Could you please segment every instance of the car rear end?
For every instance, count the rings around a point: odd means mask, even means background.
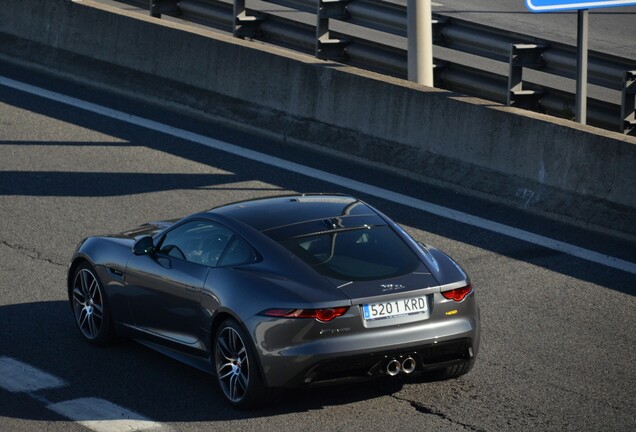
[[[364,308],[370,304],[354,301],[345,314],[328,322],[322,322],[315,319],[291,318],[261,318],[261,322],[254,327],[263,337],[262,344],[258,347],[269,386],[288,387],[331,382],[335,380],[362,379],[386,375],[392,376],[445,368],[472,362],[477,353],[479,344],[479,312],[476,304],[474,292],[459,302],[445,298],[438,289],[425,289],[412,292],[405,296],[381,296],[373,299],[374,304],[403,302],[421,298],[426,304],[426,310],[405,316],[397,316],[370,320],[364,318]]]
[[[437,250],[418,245],[405,233],[377,215],[368,215],[315,221],[275,230],[268,234],[318,272],[349,299],[341,305],[322,309],[300,304],[297,308],[275,308],[264,310],[250,322],[267,382],[271,387],[288,387],[329,383],[337,381],[416,373],[431,370],[445,370],[452,376],[467,372],[472,366],[479,347],[479,311],[474,290],[467,275],[452,259]]]

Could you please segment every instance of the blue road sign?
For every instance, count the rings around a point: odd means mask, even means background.
[[[526,5],[529,10],[533,12],[551,12],[569,10],[578,10],[587,9],[626,6],[632,6],[636,5],[636,0],[577,0],[526,0]]]

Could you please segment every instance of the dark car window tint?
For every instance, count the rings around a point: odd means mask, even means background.
[[[349,281],[358,281],[389,278],[398,276],[412,272],[419,266],[419,260],[415,254],[397,235],[389,226],[376,226],[366,229],[318,234],[285,240],[280,242],[286,247],[322,274],[326,276]]]
[[[234,236],[220,258],[218,264],[220,266],[233,266],[255,262],[259,259],[253,249],[243,240],[239,236]]]
[[[232,238],[233,233],[225,227],[206,221],[193,221],[180,226],[168,232],[161,243],[160,252],[170,256],[209,266],[216,266],[219,259],[225,248]]]

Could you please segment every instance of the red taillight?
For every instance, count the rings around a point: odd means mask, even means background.
[[[441,293],[446,299],[453,300],[458,302],[463,300],[466,296],[472,292],[472,285],[466,285],[468,286],[447,291]]]
[[[266,316],[286,318],[313,318],[323,322],[327,322],[332,320],[337,317],[344,315],[348,309],[348,307],[335,307],[337,308],[313,309],[270,309],[263,312],[262,314]]]

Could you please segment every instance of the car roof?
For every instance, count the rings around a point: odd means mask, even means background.
[[[259,231],[266,231],[310,221],[368,215],[378,217],[377,213],[365,203],[351,196],[339,195],[309,194],[293,195],[279,196],[238,202],[214,208],[208,211],[241,221]]]

